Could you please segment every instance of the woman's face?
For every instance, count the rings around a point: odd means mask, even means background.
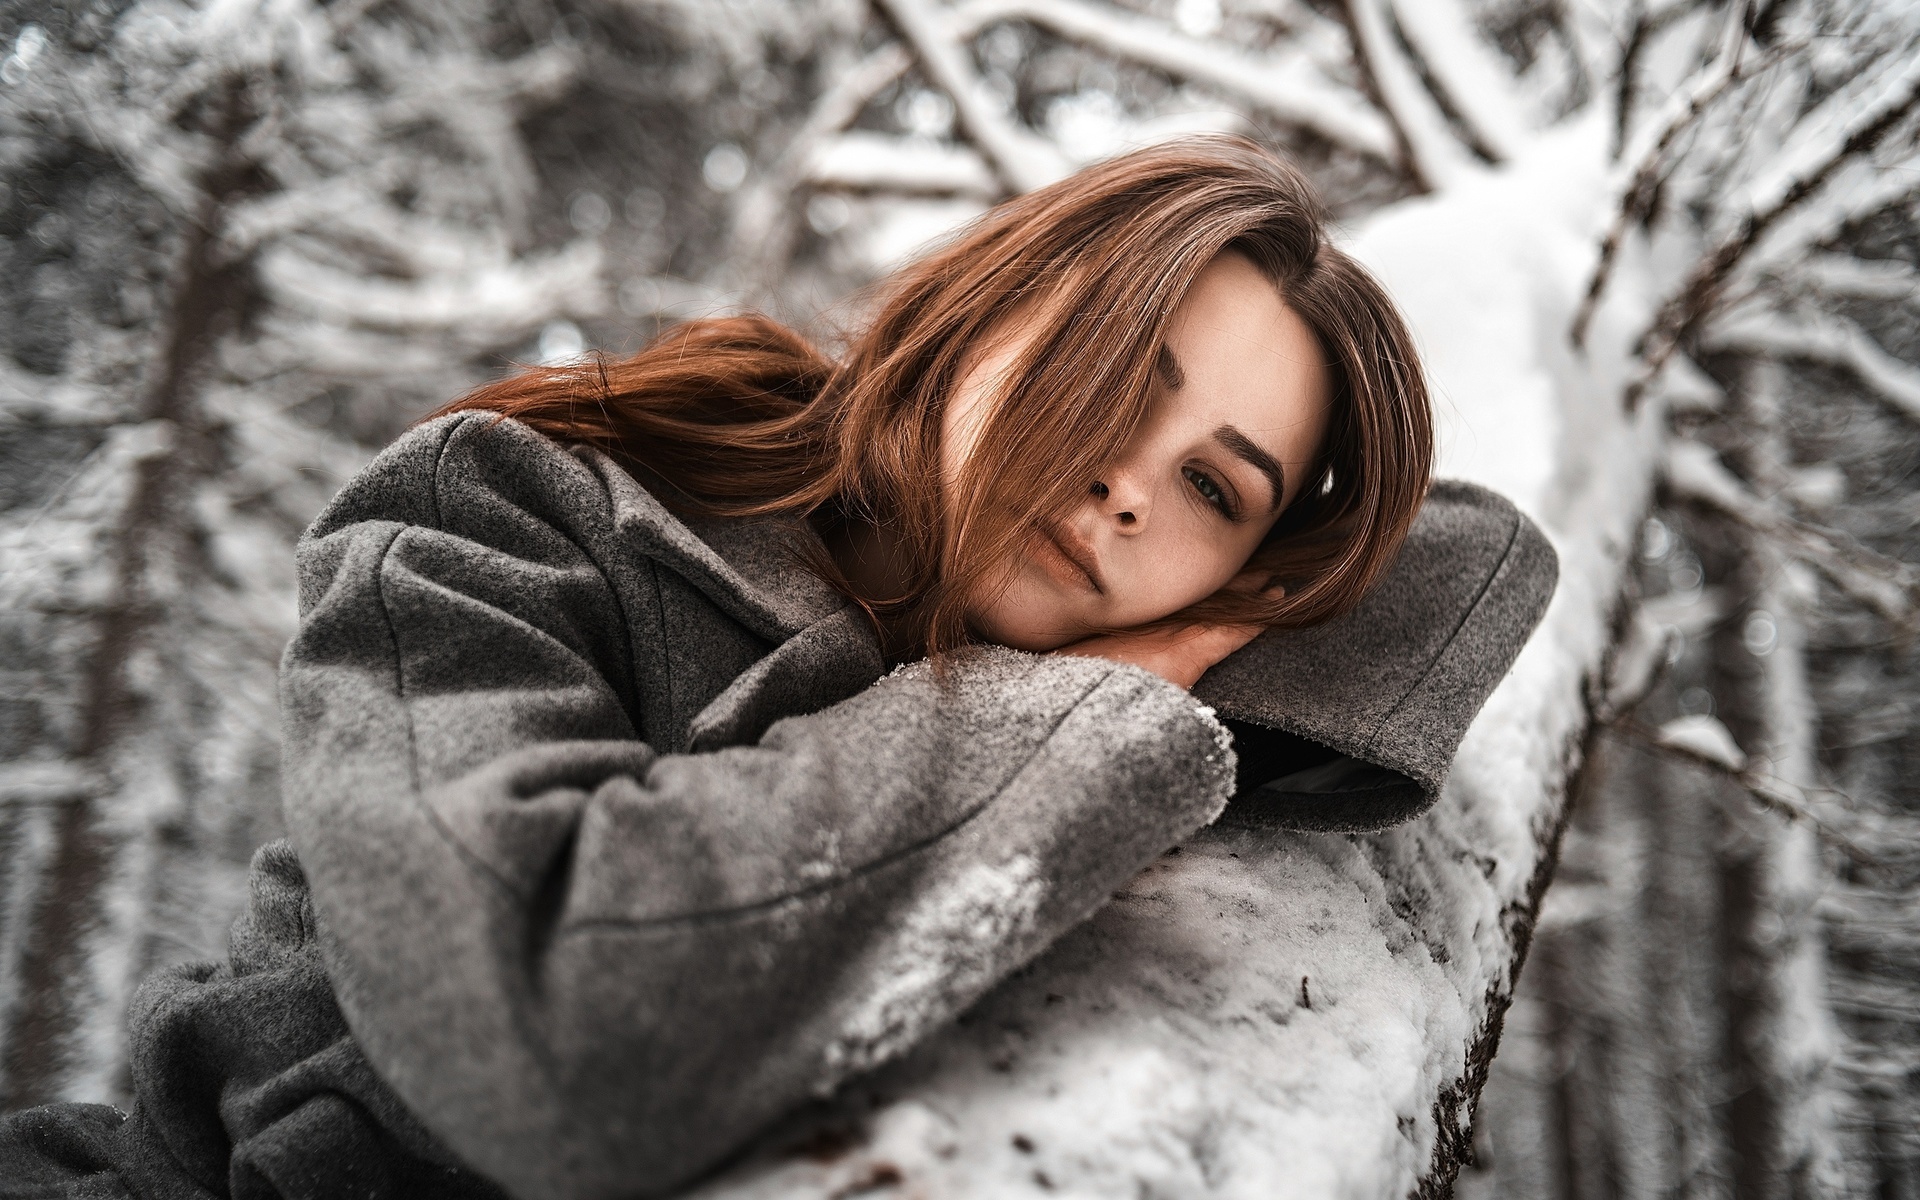
[[[1172,316],[1146,421],[1124,453],[1088,482],[1084,500],[1051,530],[1036,531],[1021,553],[1010,586],[970,614],[977,631],[993,641],[1034,652],[1054,649],[1102,629],[1131,627],[1165,617],[1212,594],[1233,579],[1305,482],[1326,431],[1330,380],[1318,339],[1249,258],[1229,251],[1208,264]],[[1033,334],[1019,316],[964,374],[944,415],[941,467],[951,481],[966,460],[1004,374]]]

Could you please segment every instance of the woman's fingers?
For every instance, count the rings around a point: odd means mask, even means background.
[[[1262,594],[1272,597],[1284,596],[1285,590],[1278,577],[1263,569],[1250,568],[1240,572],[1222,589],[1223,591],[1247,594]]]
[[[1209,667],[1246,645],[1259,635],[1263,627],[1256,625],[1217,625],[1202,627],[1194,648],[1196,655],[1204,659]]]
[[[1205,671],[1255,638],[1263,628],[1255,625],[1194,625],[1172,629],[1153,629],[1093,637],[1059,649],[1056,653],[1098,656],[1143,667],[1184,688],[1191,688]]]

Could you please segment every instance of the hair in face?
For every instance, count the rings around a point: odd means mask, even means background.
[[[481,388],[440,411],[481,408],[516,418],[560,440],[593,444],[638,468],[668,506],[692,514],[741,517],[779,515],[884,522],[901,537],[909,584],[900,596],[860,596],[823,555],[814,566],[871,612],[893,647],[936,654],[970,641],[966,613],[1002,585],[1037,521],[1074,508],[1144,420],[1170,315],[1202,269],[1225,249],[1247,255],[1316,334],[1328,359],[1332,410],[1316,468],[1248,566],[1285,585],[1284,595],[1223,591],[1170,618],[1304,627],[1349,611],[1392,562],[1428,486],[1432,437],[1428,394],[1411,338],[1386,293],[1359,264],[1326,242],[1323,210],[1296,170],[1244,139],[1207,136],[1122,155],[999,206],[884,283],[875,316],[837,364],[777,323],[755,316],[687,322],[630,357],[534,369]],[[943,482],[938,451],[945,404],[971,358],[1018,310],[1029,340],[1003,380],[959,478]]]

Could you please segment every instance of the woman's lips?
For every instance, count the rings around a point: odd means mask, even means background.
[[[1039,528],[1042,535],[1039,541],[1042,557],[1048,560],[1056,576],[1064,576],[1063,582],[1077,583],[1083,582],[1096,593],[1105,594],[1105,588],[1092,547],[1074,531],[1067,527],[1054,522],[1043,522]]]

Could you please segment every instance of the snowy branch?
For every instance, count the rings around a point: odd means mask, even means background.
[[[1732,273],[1772,226],[1818,191],[1845,164],[1871,152],[1887,134],[1897,127],[1920,103],[1920,57],[1908,58],[1887,72],[1862,102],[1850,106],[1818,137],[1800,141],[1748,192],[1749,198],[1734,228],[1700,259],[1680,289],[1660,307],[1643,341],[1641,374],[1628,386],[1625,398],[1629,411],[1636,407],[1647,386],[1682,343],[1713,312]]]
[[[1614,72],[1614,143],[1612,157],[1617,161],[1627,154],[1627,142],[1632,130],[1634,104],[1640,90],[1642,69],[1657,47],[1657,39],[1666,29],[1698,9],[1690,0],[1683,0],[1650,10],[1642,0],[1635,0],[1631,5],[1631,22],[1621,37],[1618,64]]]
[[[1841,978],[1835,980],[1832,989],[1832,1000],[1836,1009],[1875,1020],[1920,1023],[1920,1004],[1914,1004],[1911,989],[1884,982]],[[1891,1074],[1885,1064],[1878,1073],[1884,1077]]]
[[[1849,254],[1828,253],[1811,255],[1794,264],[1789,281],[1800,283],[1828,296],[1863,299],[1904,300],[1920,297],[1920,274],[1909,264],[1896,260],[1863,259]]]
[[[1787,516],[1754,494],[1720,463],[1712,448],[1681,439],[1670,446],[1665,483],[1675,497],[1714,510],[1778,542],[1787,551],[1821,570],[1843,591],[1902,629],[1913,628],[1920,605],[1920,573],[1909,565],[1859,546],[1843,535]]]
[[[1920,370],[1887,353],[1853,321],[1828,314],[1806,314],[1799,320],[1789,321],[1776,314],[1754,313],[1723,319],[1711,325],[1702,338],[1708,348],[1777,359],[1797,359],[1839,367],[1851,372],[1867,387],[1905,417],[1920,423]],[[1901,279],[1898,272],[1880,272],[1871,277],[1878,284]],[[1902,295],[1913,295],[1911,281]]]
[[[890,43],[873,51],[837,78],[816,102],[806,122],[792,140],[789,152],[803,159],[811,142],[848,128],[871,99],[906,73],[914,60],[903,47]]]
[[[1820,907],[1825,915],[1841,918],[1855,926],[1856,932],[1869,933],[1879,939],[1911,939],[1917,936],[1910,916],[1911,908],[1920,897],[1910,896],[1889,896],[1854,885],[1841,884],[1832,888],[1821,898]],[[1908,827],[1898,831],[1901,839],[1911,844],[1920,844],[1920,829],[1914,829],[1911,820],[1900,822]],[[1909,1069],[1920,1069],[1920,1058],[1917,1058]]]
[[[1784,60],[1790,48],[1781,46],[1758,61],[1743,65],[1737,42],[1724,46],[1719,56],[1681,87],[1632,139],[1621,155],[1621,164],[1610,184],[1613,218],[1602,240],[1599,258],[1569,333],[1573,346],[1583,347],[1587,330],[1610,278],[1621,245],[1631,224],[1645,217],[1669,159],[1671,149],[1683,133],[1695,126],[1716,100],[1735,85]]]
[[[1528,135],[1527,123],[1508,68],[1472,27],[1469,16],[1457,0],[1399,0],[1392,11],[1406,37],[1480,149],[1495,163],[1507,161],[1517,153]]]
[[[366,169],[231,205],[222,229],[221,250],[236,258],[292,235],[311,234],[341,246],[359,258],[370,254],[381,260],[385,275],[397,273],[420,277],[443,272],[463,273],[472,269],[477,251],[505,258],[509,249],[500,231],[481,233],[446,220],[409,213],[382,202],[383,193],[403,176],[395,159],[384,159]]]
[[[1052,145],[1024,129],[1006,113],[983,86],[965,48],[957,44],[925,0],[874,0],[875,5],[889,18],[913,52],[932,82],[952,99],[961,130],[982,152],[1008,192],[1017,193],[1035,190],[1069,173],[1066,161]]]
[[[970,194],[993,198],[999,184],[985,160],[968,147],[864,131],[852,131],[818,144],[806,165],[805,178],[813,185],[859,191],[882,190],[898,193]]]
[[[1850,224],[1909,198],[1920,188],[1920,155],[1913,155],[1884,164],[1861,158],[1843,165],[1814,197],[1771,227],[1749,255],[1742,270],[1760,273],[1780,274],[1793,270],[1814,248],[1829,242]]]
[[[1649,696],[1662,679],[1683,635],[1680,629],[1654,620],[1644,604],[1635,609],[1628,619],[1621,637],[1612,649],[1600,695],[1592,705],[1596,721],[1610,723],[1631,712]]]
[[[1447,118],[1400,47],[1385,0],[1345,0],[1353,33],[1356,57],[1370,79],[1404,144],[1408,169],[1425,190],[1440,190],[1457,178],[1468,166],[1468,154],[1448,125]]]
[[[1002,20],[1024,20],[1097,50],[1149,66],[1234,96],[1279,119],[1311,131],[1333,143],[1389,162],[1395,155],[1395,136],[1388,122],[1349,89],[1331,82],[1303,50],[1289,45],[1258,59],[1217,43],[1187,37],[1159,21],[1093,5],[1081,0],[974,0],[954,12],[951,25],[961,39]]]
[[[61,761],[32,761],[0,765],[0,813],[13,806],[65,804],[90,798],[108,790],[110,783],[90,764]]]
[[[1864,866],[1884,870],[1888,864],[1860,845],[1819,808],[1824,807],[1813,790],[1803,788],[1754,767],[1720,722],[1711,717],[1682,717],[1657,728],[1627,716],[1616,721],[1613,726],[1663,755],[1701,767],[1736,784],[1764,807],[1789,820],[1805,824],[1819,839]],[[1844,800],[1844,795],[1821,789]]]
[[[483,345],[537,324],[557,311],[589,316],[604,305],[600,247],[584,240],[548,256],[496,261],[457,275],[448,273],[418,281],[363,277],[325,265],[288,246],[278,246],[261,256],[260,278],[277,302],[336,324],[409,331],[452,330]]]
[[[810,175],[817,182],[831,184],[836,181],[821,177],[815,170],[821,157],[834,157],[831,139],[851,125],[874,97],[905,74],[913,64],[913,55],[896,43],[888,43],[868,54],[838,76],[814,104],[802,126],[789,137],[779,157],[744,189],[735,203],[728,242],[732,278],[750,291],[764,291],[784,269],[792,252],[794,227],[791,201],[795,191]],[[990,193],[998,184],[988,173]]]

